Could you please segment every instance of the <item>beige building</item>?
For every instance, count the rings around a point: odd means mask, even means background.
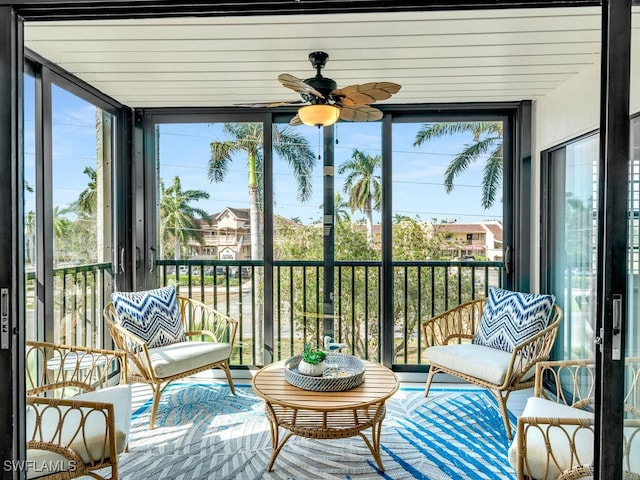
[[[476,223],[454,223],[439,224],[437,227],[451,235],[456,245],[456,252],[453,256],[461,259],[466,259],[483,257],[490,261],[503,261],[503,227],[501,223],[497,221],[485,221]]]
[[[211,225],[202,219],[198,221],[199,226],[203,233],[203,244],[190,240],[189,246],[192,257],[197,257],[224,260],[242,260],[251,258],[250,235],[250,224],[249,209],[242,209],[227,207],[220,212],[210,215]]]

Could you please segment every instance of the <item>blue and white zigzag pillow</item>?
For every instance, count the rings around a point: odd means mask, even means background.
[[[475,344],[491,347],[510,352],[519,344],[543,330],[548,325],[555,299],[554,295],[515,292],[494,287],[489,289],[489,296],[483,312],[479,327],[473,342]]]
[[[118,317],[119,324],[127,330],[143,339],[147,344],[147,348],[154,348],[179,342],[186,341],[186,337],[182,323],[174,285],[153,290],[134,292],[114,292],[111,297]]]

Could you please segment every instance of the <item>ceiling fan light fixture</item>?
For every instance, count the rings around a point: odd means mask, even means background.
[[[333,125],[339,118],[340,114],[340,110],[336,105],[320,104],[314,104],[303,107],[298,110],[298,115],[303,123],[310,126],[323,127]]]

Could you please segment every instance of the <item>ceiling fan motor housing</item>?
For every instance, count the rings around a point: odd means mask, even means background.
[[[309,95],[304,98],[312,103],[327,103],[327,101],[331,96],[331,92],[337,88],[337,83],[333,80],[329,78],[317,75],[303,81],[312,87],[323,95],[324,99],[316,97],[313,95]]]
[[[317,72],[315,76],[304,80],[304,82],[311,86],[319,92],[325,97],[324,99],[318,98],[312,95],[305,96],[305,100],[309,101],[313,104],[319,104],[328,103],[327,101],[331,96],[331,92],[337,88],[337,83],[331,79],[321,75],[321,69],[325,66],[329,56],[326,52],[317,51],[309,54],[309,60]]]

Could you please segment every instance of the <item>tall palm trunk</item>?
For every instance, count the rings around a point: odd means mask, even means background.
[[[249,198],[251,245],[251,256],[252,260],[259,260],[263,258],[262,235],[262,230],[261,226],[258,193],[258,183],[256,167],[256,159],[254,153],[249,153]],[[264,334],[263,309],[262,303],[258,301],[258,309],[255,328],[254,356],[256,365],[264,364],[263,357]],[[239,272],[239,279],[242,278],[241,272]]]
[[[174,239],[174,260],[180,260],[180,256],[181,244],[177,230],[176,228]]]
[[[370,246],[373,245],[373,216],[372,203],[371,196],[368,196],[366,203],[366,208],[365,215],[366,213],[367,233],[367,241]]]
[[[249,156],[248,172],[249,176],[248,182],[249,192],[250,226],[251,238],[251,256],[252,260],[258,260],[262,259],[262,231],[260,223],[260,217],[258,193],[258,183],[256,161],[256,157],[254,153],[250,151]]]
[[[260,220],[260,212],[258,200],[258,188],[255,186],[249,188],[249,199],[251,242],[251,260],[261,260],[263,256],[262,227]]]

